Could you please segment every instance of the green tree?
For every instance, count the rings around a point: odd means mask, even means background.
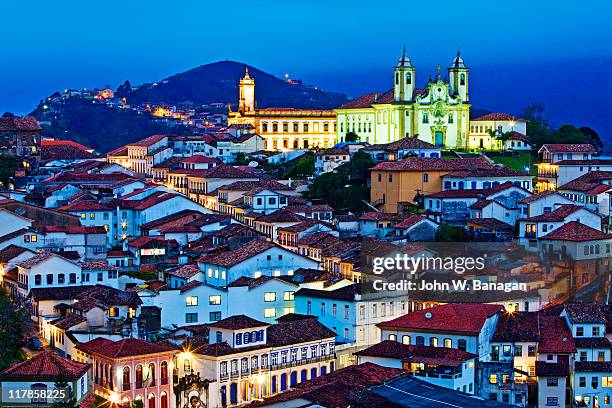
[[[132,403],[132,408],[144,408],[144,405],[143,400],[134,400]]]
[[[369,175],[369,169],[375,165],[371,158],[367,153],[361,152],[356,152],[349,162],[341,165],[333,172],[323,174],[315,178],[308,191],[308,197],[312,199],[319,199],[327,203],[337,210],[349,211],[355,213],[360,213],[367,210],[368,206],[363,202],[369,200],[369,189],[368,185]]]
[[[65,397],[56,399],[51,405],[52,408],[78,408],[78,404],[71,385],[68,382],[65,376],[61,375],[55,380],[54,386],[56,390],[60,390],[65,389],[66,391]]]
[[[544,116],[544,106],[538,103],[533,103],[525,108],[522,115],[527,121],[527,136],[530,142],[534,146],[535,152],[544,144],[553,142],[553,137],[552,130]]]
[[[587,136],[572,125],[566,124],[559,127],[553,134],[553,139],[558,143],[566,144],[583,143],[587,143]]]
[[[501,132],[497,130],[489,129],[487,129],[487,133],[494,139],[500,142],[501,149],[502,153],[505,149],[505,142],[509,139],[512,134],[512,132],[511,131],[505,132]]]
[[[234,159],[233,165],[238,165],[242,166],[244,165],[248,165],[249,161],[246,157],[244,153],[238,153]]]
[[[0,183],[5,186],[10,182],[10,178],[14,177],[17,167],[18,163],[15,157],[5,153],[0,153]]]
[[[0,288],[0,326],[0,343],[2,346],[0,349],[0,370],[4,369],[15,362],[25,360],[26,356],[21,348],[29,330],[30,317],[28,312],[25,307],[14,305],[10,300],[4,288]]]
[[[354,131],[350,131],[346,133],[345,138],[344,140],[347,142],[357,142],[361,139],[360,138],[357,133],[353,132]]]
[[[283,174],[283,178],[287,178],[300,179],[312,176],[315,171],[314,160],[314,156],[309,153],[306,156],[300,159],[295,163],[288,168]]]
[[[582,127],[578,129],[582,133],[587,137],[587,142],[593,145],[597,149],[597,153],[599,154],[603,153],[604,148],[604,144],[601,139],[598,133],[593,129],[589,127]]]
[[[435,236],[435,241],[440,242],[461,242],[465,240],[465,235],[464,230],[462,227],[447,225],[449,224],[441,224],[436,231]]]

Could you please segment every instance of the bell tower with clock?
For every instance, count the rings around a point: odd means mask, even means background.
[[[469,102],[469,97],[468,88],[469,80],[468,76],[469,70],[466,66],[460,52],[460,49],[458,48],[456,57],[454,59],[450,68],[448,68],[450,89],[451,95],[459,97],[463,103]]]

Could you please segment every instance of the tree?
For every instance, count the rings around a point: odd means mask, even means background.
[[[589,127],[582,127],[577,129],[586,136],[588,142],[596,148],[598,155],[602,154],[604,149],[604,144],[601,139],[598,133],[593,129]]]
[[[347,142],[357,142],[361,139],[360,138],[357,133],[353,132],[354,131],[350,131],[346,133],[345,138],[344,140]]]
[[[16,158],[6,153],[0,153],[0,183],[5,186],[9,183],[11,178],[14,177],[17,167],[18,163]]]
[[[132,408],[144,408],[144,405],[143,400],[134,400],[132,403]]]
[[[553,138],[556,143],[569,144],[579,143],[583,143],[587,142],[587,136],[572,125],[566,124],[560,127],[553,134]]]
[[[529,141],[534,147],[536,151],[544,144],[553,142],[553,138],[552,131],[547,121],[544,117],[544,106],[538,103],[534,103],[524,108],[522,116],[527,120],[527,124],[526,128]]]
[[[24,360],[27,357],[21,348],[29,330],[28,322],[30,322],[30,315],[24,306],[17,306],[11,302],[4,288],[0,288],[0,323],[0,344],[3,344],[0,348],[0,370],[4,369],[15,362]]]
[[[286,170],[283,175],[283,178],[303,179],[309,177],[313,175],[315,171],[314,160],[314,156],[309,153],[305,155],[307,156],[300,159]]]
[[[308,197],[312,199],[319,199],[327,203],[337,210],[343,210],[355,213],[360,213],[368,209],[364,201],[369,201],[369,189],[367,185],[369,178],[369,169],[375,165],[370,156],[366,153],[359,151],[353,155],[350,161],[339,166],[335,171],[323,174],[315,178],[308,191]]]
[[[6,111],[8,112],[6,112],[1,116],[4,118],[15,117],[16,115],[14,113],[10,112]]]
[[[499,141],[500,143],[502,153],[505,149],[505,142],[509,139],[512,134],[511,130],[507,132],[502,132],[497,130],[489,129],[487,129],[487,133],[494,139]]]
[[[66,378],[64,375],[59,375],[55,382],[54,386],[56,390],[65,390],[66,392],[62,398],[55,399],[51,406],[53,408],[78,408],[79,406],[73,391]]]
[[[248,165],[249,161],[244,153],[239,153],[235,156],[234,160],[233,165]]]
[[[465,240],[465,235],[463,227],[452,226],[447,224],[441,224],[436,231],[435,236],[435,241],[440,242],[461,242]]]

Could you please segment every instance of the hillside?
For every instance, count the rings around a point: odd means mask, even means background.
[[[220,61],[195,68],[169,77],[154,84],[146,84],[134,90],[118,90],[119,97],[125,97],[130,104],[147,102],[176,104],[180,102],[191,101],[198,105],[218,102],[236,104],[238,99],[238,89],[239,79],[244,75],[246,64],[233,61]],[[249,65],[249,75],[255,79],[255,95],[258,107],[330,108],[334,108],[347,101],[346,95],[328,92],[312,87],[297,83],[289,83]]]

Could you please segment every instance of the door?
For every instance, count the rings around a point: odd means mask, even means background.
[[[435,145],[438,146],[442,146],[443,144],[443,133],[440,131],[436,131],[435,134]]]
[[[230,386],[230,402],[233,406],[233,404],[237,404],[237,384],[235,383],[231,383]]]

